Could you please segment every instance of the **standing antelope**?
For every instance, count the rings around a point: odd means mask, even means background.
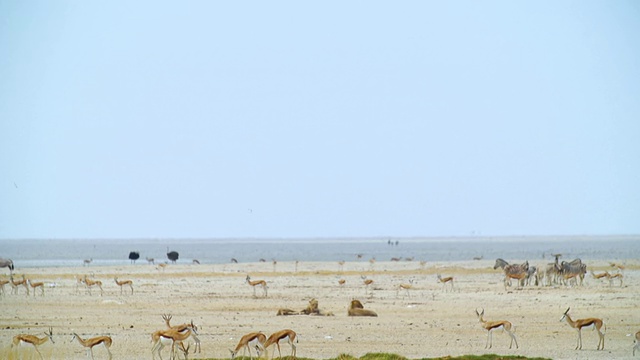
[[[41,296],[44,296],[44,282],[33,282],[29,279],[27,282],[33,289],[34,298],[36,295],[36,289],[38,289],[39,288],[41,292]]]
[[[256,347],[257,357],[260,358],[260,352],[264,350],[264,345],[267,339],[266,335],[260,332],[253,332],[242,336],[234,350],[229,350],[231,354],[231,360],[235,359],[238,352],[242,347],[243,355],[244,356],[245,350],[249,352],[250,359],[253,359],[251,352],[251,347]]]
[[[623,274],[621,273],[618,273],[614,274],[610,274],[609,277],[609,282],[611,287],[613,284],[614,279],[619,279],[620,283],[620,287],[624,286],[623,285]]]
[[[121,296],[123,293],[123,287],[124,285],[128,285],[129,286],[131,290],[131,295],[134,292],[132,284],[133,283],[132,280],[127,280],[119,281],[117,277],[114,277],[114,279],[117,285],[120,287],[121,291]]]
[[[264,343],[264,347],[267,359],[268,359],[268,347],[275,343],[277,347],[279,354],[279,359],[281,356],[279,341],[282,340],[286,340],[290,345],[292,349],[292,357],[295,358],[296,356],[296,346],[293,342],[297,342],[296,333],[295,331],[289,329],[285,329],[272,334],[268,338]]]
[[[33,335],[24,334],[20,334],[13,337],[13,342],[12,340],[11,348],[25,344],[31,344],[39,355],[41,359],[43,359],[42,355],[38,349],[38,346],[44,344],[47,340],[51,340],[52,343],[55,343],[52,337],[52,328],[50,327],[48,331],[49,332],[45,332],[46,337],[40,338]]]
[[[101,344],[104,346],[108,353],[110,359],[112,359],[112,355],[109,348],[112,344],[112,338],[109,336],[101,336],[90,338],[85,340],[80,337],[77,333],[73,332],[73,336],[71,342],[76,339],[82,346],[87,348],[87,357],[91,356],[92,360],[94,358],[92,350],[94,346]]]
[[[87,278],[86,274],[83,279],[84,284],[85,283],[87,290],[90,296],[91,294],[91,287],[96,286],[100,288],[101,292],[101,296],[103,296],[103,293],[102,282],[99,280],[94,281]]]
[[[443,284],[443,291],[447,292],[446,291],[447,283],[450,283],[451,287],[451,291],[453,291],[454,285],[454,278],[452,277],[448,277],[442,278],[440,274],[437,274],[437,279],[438,277],[439,282]]]
[[[22,280],[17,280],[19,281],[14,280],[12,273],[10,276],[10,281],[12,288],[12,292],[14,292],[17,296],[18,292],[18,286],[24,286],[26,290],[27,294],[27,296],[30,294],[29,287],[26,280],[24,275],[22,275]]]
[[[191,323],[186,323],[179,325],[171,326],[170,321],[172,319],[172,315],[168,314],[163,314],[162,317],[164,319],[168,329],[175,330],[179,332],[183,332],[186,328],[194,328],[197,332],[197,326],[191,320]],[[201,353],[201,341],[194,332],[191,332],[191,337],[193,338],[195,346],[194,347],[194,353]]]
[[[410,295],[409,290],[413,288],[413,284],[414,280],[410,278],[409,283],[409,284],[404,283],[399,285],[397,289],[396,296],[397,298],[401,289],[406,291],[407,298],[408,296],[410,299]],[[404,299],[404,294],[403,297]]]
[[[160,330],[152,333],[152,339],[153,345],[151,350],[154,360],[156,351],[161,360],[162,358],[160,353],[164,345],[162,340],[169,340],[172,342],[171,353],[170,358],[174,359],[175,352],[175,348],[176,342],[181,342],[185,340],[193,334],[197,334],[197,330],[192,320],[191,324],[187,324],[187,327],[180,331],[172,329]]]
[[[597,350],[604,350],[605,333],[601,332],[601,328],[604,325],[602,320],[598,318],[588,318],[584,319],[572,320],[568,313],[570,309],[570,306],[564,313],[560,321],[566,320],[569,325],[573,328],[577,329],[578,333],[578,341],[577,345],[575,349],[582,349],[581,328],[591,326],[593,325],[599,336],[599,340]],[[606,332],[606,325],[605,330]]]
[[[511,349],[514,341],[518,349],[518,344],[514,333],[515,329],[511,322],[505,320],[495,321],[487,321],[483,319],[484,309],[479,314],[476,308],[476,313],[483,328],[488,331],[487,342],[484,349],[492,347],[492,330],[502,327],[504,331],[508,333],[511,338],[509,349]]]
[[[370,279],[367,279],[367,277],[363,275],[361,275],[361,279],[363,280],[363,283],[365,287],[365,295],[367,295],[369,286],[373,283],[374,283],[374,280]],[[371,295],[373,295],[373,289],[371,292]]]
[[[262,280],[251,281],[251,279],[249,275],[247,275],[246,280],[246,281],[253,289],[253,294],[255,298],[256,296],[256,286],[260,285],[262,287],[264,294],[265,299],[267,296],[267,285],[266,281]]]

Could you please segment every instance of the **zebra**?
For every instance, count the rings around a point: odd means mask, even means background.
[[[504,283],[505,289],[511,284],[509,279],[515,279],[519,280],[520,286],[524,286],[524,282],[528,274],[529,268],[529,264],[527,260],[522,264],[510,264],[501,258],[497,258],[495,264],[493,268],[496,269],[500,267],[504,270],[505,276]]]
[[[560,272],[562,276],[565,281],[566,286],[567,280],[572,278],[576,278],[576,284],[579,277],[581,286],[583,283],[584,277],[587,271],[587,267],[580,259],[576,259],[570,262],[563,261],[560,266]]]

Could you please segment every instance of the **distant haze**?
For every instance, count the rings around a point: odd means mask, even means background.
[[[0,9],[0,239],[35,238],[277,238],[640,234],[640,35],[640,5],[637,1],[493,2],[216,2],[212,1],[154,2],[2,1]]]

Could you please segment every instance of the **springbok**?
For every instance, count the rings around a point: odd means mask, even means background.
[[[476,308],[476,314],[483,328],[488,331],[487,341],[485,345],[485,349],[492,347],[492,330],[498,329],[501,327],[510,336],[511,340],[509,348],[511,349],[514,341],[518,349],[518,344],[514,333],[515,329],[511,322],[505,320],[495,321],[487,321],[483,319],[484,309],[479,313]]]
[[[602,320],[598,318],[588,318],[584,319],[572,320],[568,313],[570,309],[570,306],[564,313],[560,320],[561,322],[566,319],[567,323],[573,328],[577,329],[578,333],[578,341],[575,350],[582,349],[581,328],[591,326],[593,325],[599,336],[599,340],[597,350],[604,350],[605,333],[600,330],[604,325]],[[605,331],[606,333],[606,325],[605,327]]]
[[[191,320],[191,323],[186,323],[178,325],[171,326],[170,321],[172,319],[172,315],[168,314],[163,314],[162,317],[165,321],[165,323],[168,329],[175,330],[179,332],[182,332],[188,328],[194,328],[197,332],[198,328]],[[191,332],[191,336],[194,341],[194,353],[201,353],[201,341],[197,336],[195,332]]]
[[[279,342],[281,340],[286,340],[290,345],[292,349],[292,353],[291,355],[295,360],[296,354],[296,346],[293,342],[297,342],[297,336],[295,331],[289,329],[285,329],[274,333],[270,335],[264,343],[264,349],[268,360],[268,350],[267,352],[268,347],[272,345],[272,344],[276,344],[279,353],[279,357],[282,358],[281,354]]]
[[[17,347],[24,344],[31,344],[42,360],[44,358],[38,349],[38,346],[44,344],[48,339],[53,343],[55,343],[52,337],[52,328],[50,327],[48,331],[49,332],[45,332],[46,337],[40,338],[33,335],[22,334],[14,336],[12,341],[11,348]]]

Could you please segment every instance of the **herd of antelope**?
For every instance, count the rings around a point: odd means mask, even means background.
[[[198,327],[192,322],[171,326],[170,321],[172,316],[166,314],[162,316],[165,321],[166,327],[151,333],[151,350],[152,360],[157,356],[162,359],[161,351],[166,345],[171,345],[169,359],[177,359],[179,350],[185,360],[188,360],[191,347],[189,343],[185,346],[185,342],[192,338],[194,346],[193,354],[201,352],[200,341],[198,337]],[[253,332],[242,336],[234,350],[230,350],[232,360],[236,357],[241,348],[244,354],[247,350],[251,359],[254,359],[250,349],[254,348],[259,359],[262,352],[269,360],[268,348],[273,344],[278,351],[279,358],[282,358],[280,345],[281,341],[288,343],[291,347],[291,357],[296,358],[296,345],[298,341],[296,331],[285,329],[273,333],[268,337],[261,332]],[[44,334],[45,336],[41,338],[37,336],[28,334],[14,335],[11,345],[12,352],[17,352],[20,346],[31,346],[42,360],[43,357],[38,347],[48,341],[55,343],[51,326]],[[77,339],[80,344],[87,349],[87,357],[94,359],[93,348],[101,344],[107,353],[109,359],[113,359],[110,349],[114,340],[109,336],[104,335],[84,339],[73,330],[70,343]],[[272,353],[275,357],[275,348]]]
[[[43,297],[45,293],[45,283],[40,281],[34,281],[25,277],[25,275],[21,275],[21,279],[15,280],[13,273],[9,275],[9,279],[0,279],[0,296],[5,295],[4,285],[9,284],[12,289],[11,293],[18,295],[20,287],[24,287],[27,297],[31,294],[30,287],[33,291],[34,297],[38,293]],[[100,289],[100,295],[104,295],[103,283],[99,280],[92,280],[85,275],[76,277],[76,293],[80,293],[80,288],[84,286],[87,294],[91,295],[91,290],[95,288]],[[119,286],[121,295],[124,293],[125,287],[130,290],[130,294],[134,294],[133,284],[133,280],[118,280],[118,277],[114,277],[115,284]],[[50,284],[51,288],[56,284]]]

